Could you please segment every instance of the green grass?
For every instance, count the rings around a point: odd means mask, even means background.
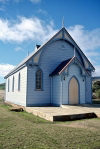
[[[67,122],[59,122],[53,123],[33,115],[26,112],[12,112],[9,110],[10,106],[5,105],[1,100],[0,102],[0,149],[100,149],[100,119],[80,120],[81,121]]]
[[[5,90],[5,83],[1,83],[3,84],[0,84],[0,90]]]

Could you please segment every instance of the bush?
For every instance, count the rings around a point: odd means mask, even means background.
[[[1,83],[3,84],[0,84],[0,90],[5,90],[5,83]]]
[[[96,89],[95,95],[96,93],[96,97],[100,99],[100,89],[99,89],[97,91]]]
[[[95,92],[100,89],[100,81],[95,81],[97,82],[94,82],[92,87],[92,91]]]
[[[92,96],[92,99],[97,99],[96,95],[94,93]]]

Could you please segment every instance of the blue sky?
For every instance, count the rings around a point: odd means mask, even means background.
[[[96,71],[94,75],[100,75],[100,19],[100,0],[0,0],[0,56],[1,54],[0,61],[0,83],[4,82],[3,78],[9,71],[26,57],[29,50],[29,54],[33,51],[36,44],[41,44],[48,40],[51,36],[55,34],[62,26],[62,19],[64,15],[64,24],[68,31],[78,44],[83,51],[87,56],[95,67]]]

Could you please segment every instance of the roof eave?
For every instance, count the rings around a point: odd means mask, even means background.
[[[4,75],[4,79],[8,79],[7,78],[15,73],[26,66],[26,62],[25,64],[15,69],[9,73],[5,76]]]

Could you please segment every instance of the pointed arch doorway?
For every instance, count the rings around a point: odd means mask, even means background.
[[[78,80],[74,77],[73,76],[69,82],[69,104],[79,104],[79,87]]]

